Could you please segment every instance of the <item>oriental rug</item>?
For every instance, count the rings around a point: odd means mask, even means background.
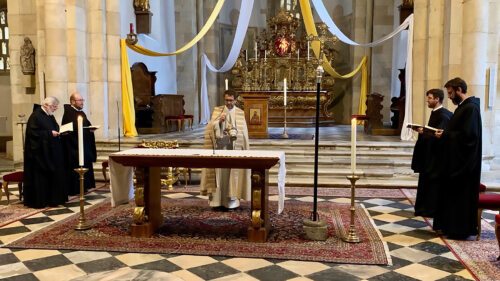
[[[480,240],[476,242],[475,237],[470,237],[470,240],[460,241],[462,240],[457,240],[443,239],[453,253],[457,256],[478,280],[492,280],[490,281],[499,280],[500,276],[500,261],[496,260],[499,255],[499,246],[495,234],[493,226],[483,220],[481,225],[482,231]]]
[[[447,246],[472,274],[478,280],[499,280],[500,272],[500,261],[496,260],[499,255],[499,246],[495,234],[494,227],[486,221],[482,220],[481,225],[482,231],[480,240],[476,242],[475,237],[471,236],[468,240],[452,240],[441,237]],[[411,203],[414,204],[416,196],[416,190],[403,189],[402,191],[406,194]],[[428,219],[425,220],[431,228],[432,222]]]
[[[16,196],[12,196],[16,199],[12,199],[10,204],[6,205],[0,205],[0,227],[5,226],[11,223],[44,211],[50,209],[50,207],[41,208],[37,209],[24,206],[23,202],[18,200]],[[103,191],[98,189],[100,189],[107,186],[104,184],[88,191],[88,193],[93,192],[109,192],[109,189]],[[72,202],[78,200],[79,200],[79,196],[72,196],[68,198],[68,202]]]
[[[74,215],[4,246],[10,248],[60,249],[77,250],[94,250],[147,253],[213,255],[239,257],[254,257],[359,264],[373,264],[386,265],[391,263],[387,245],[381,240],[381,236],[363,205],[357,205],[355,223],[358,235],[363,242],[351,244],[340,240],[349,229],[350,217],[349,205],[330,202],[318,202],[318,212],[321,219],[327,221],[329,238],[325,241],[309,241],[304,238],[303,220],[310,216],[311,204],[298,201],[287,201],[283,214],[276,214],[277,202],[270,202],[270,219],[273,228],[266,243],[253,243],[247,241],[247,229],[250,219],[250,209],[248,204],[243,204],[240,209],[229,212],[217,212],[208,207],[206,201],[198,198],[175,199],[162,198],[162,213],[164,217],[164,224],[152,238],[134,238],[129,235],[129,227],[131,222],[132,204],[111,208],[109,200],[96,205],[86,210],[86,217],[93,225],[89,231],[79,231],[73,230],[78,220],[78,214]]]
[[[35,209],[24,206],[22,202],[17,200],[13,203],[11,199],[11,204],[7,205],[0,206],[0,228],[13,222],[24,218],[48,209],[48,208],[39,209]]]
[[[356,198],[406,198],[405,194],[399,189],[394,189],[378,188],[356,188]],[[325,197],[345,197],[350,198],[351,192],[350,186],[339,188],[326,188],[318,187],[318,196]],[[313,187],[292,187],[286,186],[286,196],[313,196]],[[199,185],[189,185],[184,187],[176,186],[171,190],[165,190],[165,192],[172,193],[186,192],[187,193],[199,193],[200,187]],[[269,186],[269,195],[278,195],[278,188],[275,186]]]

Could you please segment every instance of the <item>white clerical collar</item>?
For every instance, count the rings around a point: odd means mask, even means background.
[[[82,111],[82,109],[79,109],[72,105],[70,106],[75,109],[77,111]]]
[[[436,111],[442,108],[444,106],[441,105],[437,107],[432,110],[432,111]]]
[[[42,105],[41,108],[46,114],[50,116],[51,115],[53,115],[47,111]]]

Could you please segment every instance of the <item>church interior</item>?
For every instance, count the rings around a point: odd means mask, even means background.
[[[500,273],[500,125],[499,85],[500,33],[500,1],[408,0],[184,0],[142,0],[124,1],[65,0],[35,1],[0,0],[0,139],[0,280],[417,280],[498,280]],[[408,124],[427,124],[435,110],[429,103],[428,89],[443,89],[442,107],[456,113],[463,104],[455,102],[445,83],[458,76],[467,82],[466,95],[479,99],[479,187],[470,218],[447,218],[454,221],[474,220],[476,234],[457,240],[437,228],[434,218],[416,215],[423,175],[415,171],[416,147],[421,138]],[[95,138],[96,159],[91,164],[96,185],[84,190],[83,158],[72,176],[80,176],[80,193],[73,195],[62,205],[33,208],[25,205],[27,148],[32,112],[50,96],[61,102],[52,115],[60,126],[71,94],[78,93]],[[242,178],[226,171],[248,169],[248,198],[240,197],[238,208],[212,207],[212,189],[205,190],[207,172],[213,169],[218,187],[222,178],[241,187]],[[222,132],[233,148],[222,147],[213,128],[230,123]],[[228,112],[227,122],[215,111],[219,107]],[[250,149],[238,148],[242,139],[248,143]],[[440,198],[455,198],[441,191]],[[441,183],[454,192],[449,181]],[[457,164],[467,166],[468,158]]]

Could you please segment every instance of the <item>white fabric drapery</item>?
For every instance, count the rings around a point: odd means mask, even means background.
[[[200,91],[201,95],[200,100],[201,105],[200,120],[200,124],[207,124],[210,119],[210,107],[208,98],[207,75],[207,69],[213,72],[228,72],[234,65],[238,57],[247,32],[248,27],[254,4],[254,0],[244,0],[246,1],[241,1],[240,14],[232,46],[228,56],[222,67],[218,69],[212,64],[205,53],[201,57],[201,87]]]
[[[397,34],[408,28],[408,37],[406,65],[405,90],[406,90],[405,105],[405,111],[404,124],[400,135],[402,140],[414,140],[415,137],[411,129],[406,129],[406,124],[411,123],[412,121],[412,67],[413,31],[413,26],[414,20],[412,14],[396,29],[387,35],[373,42],[367,43],[358,43],[352,40],[342,33],[340,29],[336,25],[328,13],[324,5],[322,0],[311,0],[321,20],[327,25],[330,32],[343,42],[350,45],[366,47],[374,47],[392,38]]]

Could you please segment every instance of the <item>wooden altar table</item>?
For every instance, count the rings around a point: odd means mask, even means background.
[[[266,242],[271,227],[269,217],[268,190],[268,170],[279,162],[278,186],[279,194],[278,214],[283,210],[284,204],[285,153],[278,151],[246,150],[220,150],[196,149],[149,149],[139,148],[118,152],[110,155],[109,160],[111,184],[112,206],[127,203],[135,196],[137,206],[134,211],[134,222],[131,226],[131,232],[133,237],[150,237],[164,221],[161,212],[160,171],[161,167],[214,168],[226,168],[251,169],[251,204],[250,223],[248,229],[248,239],[252,242]],[[144,187],[133,188],[133,171],[132,167],[136,167],[136,173],[143,177]]]

